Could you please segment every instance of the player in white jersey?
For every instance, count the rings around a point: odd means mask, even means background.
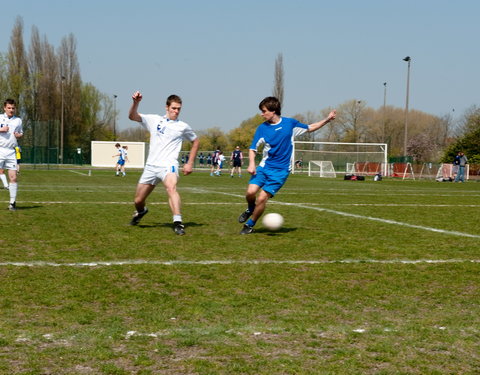
[[[22,121],[19,117],[15,116],[16,108],[16,102],[12,99],[7,99],[4,103],[4,114],[0,115],[0,169],[8,170],[10,200],[8,209],[12,211],[16,211],[17,181],[17,162],[15,148],[18,146],[17,139],[23,136]]]
[[[138,122],[150,132],[150,148],[149,153],[144,171],[138,183],[134,201],[136,210],[130,224],[135,226],[147,212],[146,199],[160,181],[162,182],[168,195],[169,205],[173,215],[174,229],[175,233],[179,235],[185,234],[184,226],[182,222],[181,207],[181,200],[176,188],[179,174],[178,158],[184,138],[192,143],[189,160],[183,167],[183,174],[187,175],[193,172],[193,166],[199,146],[199,139],[190,126],[185,122],[178,120],[182,105],[182,99],[176,95],[170,95],[166,102],[166,116],[138,114],[138,107],[142,97],[141,92],[137,91],[132,96],[133,102],[129,112],[129,119]]]

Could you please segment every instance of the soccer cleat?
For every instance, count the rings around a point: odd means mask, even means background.
[[[184,225],[181,222],[177,221],[178,222],[174,222],[174,232],[178,235],[185,235]]]
[[[143,211],[144,212],[141,212],[135,211],[132,218],[130,222],[130,225],[136,225],[139,223],[143,216],[145,216],[148,212],[148,210],[146,206]]]
[[[244,224],[244,225],[241,231],[240,230],[240,234],[251,234],[254,230],[254,228],[253,227],[248,225],[249,224]]]
[[[12,211],[16,211],[17,210],[16,206],[16,202],[12,202],[14,203],[10,203],[8,207],[8,210]]]
[[[241,223],[243,223],[247,221],[248,219],[252,214],[252,211],[251,213],[248,209],[242,213],[238,218],[238,222]]]
[[[9,186],[4,186],[5,191],[6,190],[9,190]]]

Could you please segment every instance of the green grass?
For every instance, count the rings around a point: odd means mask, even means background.
[[[19,179],[18,212],[0,211],[1,225],[0,374],[473,374],[480,373],[480,229],[480,183],[453,184],[428,181],[345,181],[293,175],[267,209],[282,214],[286,221],[280,232],[268,232],[259,223],[254,234],[240,237],[237,216],[245,209],[244,194],[248,178],[212,177],[204,172],[181,178],[179,185],[187,236],[174,236],[165,193],[160,185],[148,200],[149,213],[136,228],[127,225],[133,211],[132,202],[139,171],[130,171],[126,178],[115,178],[111,171],[93,170],[89,177],[80,170],[24,170]],[[7,207],[8,191],[0,194],[0,203]]]

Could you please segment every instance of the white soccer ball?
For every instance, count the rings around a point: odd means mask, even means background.
[[[262,222],[265,227],[270,230],[274,231],[279,230],[282,226],[284,222],[284,220],[283,216],[277,213],[269,213],[262,217],[263,218]]]

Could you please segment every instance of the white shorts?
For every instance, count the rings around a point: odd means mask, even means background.
[[[163,182],[168,174],[173,173],[179,176],[178,169],[178,165],[176,166],[160,167],[158,166],[146,165],[142,174],[139,181],[142,184],[157,185],[159,181]]]
[[[15,170],[17,169],[17,161],[15,151],[14,149],[2,148],[0,148],[0,169]]]

